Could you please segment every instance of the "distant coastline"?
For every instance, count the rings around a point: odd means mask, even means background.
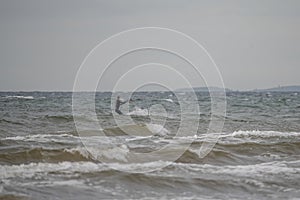
[[[238,90],[226,88],[214,87],[203,87],[185,88],[181,88],[176,90],[176,91],[183,92],[190,92],[193,90],[196,92],[207,92],[209,91],[214,92],[223,91],[225,88],[225,92],[300,92],[300,85],[294,85],[292,86],[280,86],[271,88],[261,89],[243,90]]]
[[[256,89],[242,90],[227,88],[216,87],[212,86],[213,87],[202,87],[184,88],[180,88],[175,90],[175,92],[193,92],[191,91],[198,92],[220,92],[225,90],[225,92],[300,92],[300,85],[292,85],[290,86],[281,86],[269,88],[261,89]],[[70,90],[71,91],[63,90],[65,91],[53,90],[39,90],[41,91],[35,90],[31,90],[33,91],[27,90],[15,90],[17,91],[11,90],[2,90],[0,93],[74,93]],[[166,92],[168,91],[154,90],[151,90],[147,91],[137,91],[140,92]],[[88,93],[92,93],[95,91],[76,91],[79,92]],[[96,92],[105,93],[111,93],[111,91],[98,91]],[[125,93],[132,92],[130,91],[119,91],[117,92]]]
[[[252,91],[261,92],[300,92],[300,86],[298,85],[294,85],[292,86],[280,86],[271,88],[263,89],[256,89]]]
[[[233,90],[226,88],[223,89],[224,88],[217,87],[195,87],[191,88],[181,88],[174,91],[181,92],[193,92],[191,91],[198,92],[210,92],[208,91],[213,92],[224,91],[224,89],[225,89],[225,92],[229,92],[233,91]]]

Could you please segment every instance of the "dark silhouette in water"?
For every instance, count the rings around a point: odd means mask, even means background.
[[[120,98],[120,96],[117,96],[116,104],[115,108],[115,112],[116,112],[120,115],[124,114],[120,111],[120,106],[128,102],[126,101],[122,101]]]

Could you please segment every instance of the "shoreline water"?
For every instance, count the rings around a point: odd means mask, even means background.
[[[146,92],[133,94],[136,103],[129,108],[135,110],[135,106],[147,108],[154,104],[160,104],[168,111],[168,115],[164,115],[156,110],[152,110],[156,121],[151,121],[148,116],[139,116],[137,112],[133,112],[132,118],[135,123],[148,124],[156,124],[156,128],[164,122],[165,134],[154,134],[146,137],[122,134],[121,130],[113,128],[116,124],[111,113],[110,93],[96,93],[96,113],[104,131],[107,127],[111,133],[105,137],[98,136],[91,133],[85,138],[80,137],[74,124],[74,118],[72,114],[72,93],[52,92],[0,92],[0,149],[0,156],[1,198],[22,199],[181,199],[255,199],[294,199],[299,197],[300,161],[300,96],[292,92],[273,92],[267,93],[233,92],[227,93],[227,113],[224,126],[217,143],[209,154],[203,158],[198,157],[198,151],[204,141],[211,115],[209,97],[207,93],[197,93],[200,110],[198,131],[195,137],[187,137],[175,138],[174,134],[178,129],[181,116],[176,97],[167,92]],[[188,142],[192,143],[175,162],[166,162],[159,160],[147,163],[126,163],[129,152],[142,153],[152,152],[168,144],[175,144],[178,149]],[[91,145],[90,149],[96,155],[116,162],[104,163],[89,153],[83,145],[83,141]],[[160,170],[143,173],[135,173],[125,172],[129,169],[148,169],[163,166]],[[83,115],[81,120],[89,122],[89,117]]]

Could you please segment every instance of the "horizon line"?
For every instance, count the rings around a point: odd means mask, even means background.
[[[288,87],[300,87],[300,85],[287,85],[281,86],[283,85],[279,85],[275,87],[266,88],[262,88],[244,89],[234,89],[225,87],[224,90],[229,90],[229,92],[255,92],[273,89],[278,89]],[[104,92],[102,93],[108,92],[112,93],[112,91],[92,91],[84,90],[80,91],[66,90],[0,90],[0,92],[67,92]],[[186,91],[181,91],[179,90],[190,89],[192,88],[178,88],[172,91],[166,90],[153,90],[135,91],[138,92],[172,92],[176,91],[181,92],[188,92]],[[195,88],[218,88],[223,89],[222,87],[212,86],[207,87],[201,86],[192,87]],[[119,93],[119,92],[123,93],[127,93],[132,91],[127,91],[123,90],[125,91],[115,91],[115,93]]]

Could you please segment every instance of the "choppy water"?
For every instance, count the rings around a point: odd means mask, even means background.
[[[148,130],[155,133],[149,136],[136,136],[123,134],[122,130],[115,128],[116,123],[111,113],[110,100],[111,93],[96,93],[96,111],[98,119],[108,137],[99,136],[79,137],[75,127],[72,112],[72,93],[46,92],[1,92],[0,100],[0,191],[2,199],[295,199],[300,197],[300,93],[259,93],[233,92],[227,94],[227,114],[223,130],[219,135],[219,140],[210,153],[205,158],[200,158],[197,152],[203,143],[211,117],[210,99],[207,93],[198,93],[198,100],[200,108],[200,116],[191,116],[199,121],[199,130],[194,137],[173,137],[178,128],[180,120],[180,107],[175,96],[167,92],[142,92],[134,94],[129,113],[136,124],[144,124],[141,130]],[[189,148],[174,162],[159,160],[143,163],[126,162],[130,152],[144,153],[154,151],[168,144],[174,144],[178,150],[188,142],[192,142]],[[152,121],[144,110],[155,104],[161,104],[166,110],[157,109],[152,112],[157,121]],[[94,155],[117,161],[106,163],[100,162]],[[159,170],[142,173],[134,173],[140,169],[146,170],[158,167]],[[83,142],[91,145],[92,154],[85,149]],[[158,124],[164,119],[166,123],[163,130]],[[82,115],[80,120],[89,122],[88,116]],[[189,96],[188,92],[180,95]],[[137,111],[135,107],[144,108]]]

